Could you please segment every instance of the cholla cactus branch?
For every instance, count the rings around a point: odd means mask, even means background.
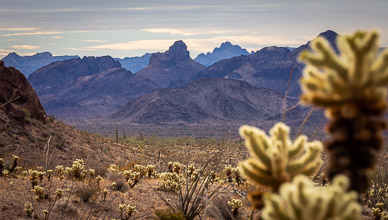
[[[289,137],[289,127],[282,123],[277,123],[270,131],[271,137],[267,136],[264,131],[254,127],[244,125],[240,129],[240,135],[245,139],[245,143],[253,158],[246,160],[239,164],[243,175],[255,184],[270,187],[273,191],[277,192],[282,183],[291,181],[293,177],[299,174],[312,175],[318,170],[322,163],[320,156],[322,149],[322,145],[319,141],[307,142],[307,136],[300,136],[292,143]],[[305,154],[301,156],[304,150]]]
[[[357,202],[357,198],[358,196],[356,192],[347,192],[349,185],[348,177],[342,175],[335,177],[332,184],[326,187],[315,187],[312,181],[305,176],[299,175],[290,183],[286,183],[281,186],[279,194],[267,194],[264,198],[265,206],[262,211],[262,215],[265,220],[308,220],[312,219],[319,220],[337,219],[346,220],[356,220],[361,219],[361,207]]]
[[[351,188],[363,193],[367,189],[368,183],[367,171],[375,165],[377,151],[381,149],[383,140],[380,133],[386,126],[383,116],[387,105],[386,101],[388,80],[388,49],[378,55],[379,46],[378,42],[379,34],[375,31],[366,32],[358,31],[353,36],[339,36],[337,44],[341,53],[336,54],[327,41],[323,38],[319,37],[311,42],[312,51],[303,51],[299,57],[306,65],[301,83],[303,93],[301,97],[302,102],[324,108],[327,117],[331,120],[326,128],[332,135],[334,139],[325,145],[331,156],[329,167],[329,177],[333,178],[336,174],[342,173],[349,176],[351,183]]]

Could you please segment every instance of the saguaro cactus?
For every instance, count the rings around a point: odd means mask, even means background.
[[[320,157],[320,154],[322,150],[322,145],[320,141],[307,142],[307,137],[303,135],[298,137],[293,144],[289,137],[289,127],[282,123],[277,123],[270,131],[271,137],[268,137],[265,132],[257,128],[245,125],[240,128],[240,134],[245,140],[246,147],[248,148],[253,158],[247,160],[240,163],[241,170],[244,176],[249,180],[255,184],[270,187],[272,191],[277,192],[281,184],[287,182],[291,181],[293,177],[299,174],[312,175],[320,168],[322,161]],[[300,155],[305,151],[304,156]]]
[[[317,106],[325,109],[325,116],[330,119],[327,128],[333,139],[325,145],[331,157],[329,167],[329,177],[333,178],[336,174],[342,173],[350,177],[351,188],[359,192],[364,192],[369,184],[367,171],[375,165],[377,151],[381,149],[383,141],[381,131],[387,126],[383,117],[387,105],[386,101],[388,80],[388,50],[378,54],[379,46],[378,42],[379,34],[375,31],[367,32],[359,31],[350,36],[339,36],[337,42],[340,53],[336,54],[324,37],[319,37],[311,42],[312,51],[303,51],[300,55],[300,60],[306,63],[301,84],[303,92],[301,99],[303,103]]]

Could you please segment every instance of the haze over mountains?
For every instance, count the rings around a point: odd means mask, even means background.
[[[219,48],[217,47],[211,52],[206,53],[206,54],[202,53],[197,56],[194,60],[205,66],[209,66],[219,61],[224,59],[228,59],[237,56],[243,55],[247,55],[251,54],[245,49],[242,49],[240,46],[231,44],[230,42],[225,42],[221,44]]]
[[[14,67],[18,69],[20,71],[27,77],[32,73],[38,69],[51,63],[57,61],[62,61],[75,58],[78,58],[78,56],[54,56],[49,52],[38,53],[34,55],[30,56],[21,56],[14,52],[9,54],[5,57],[2,60],[7,67]]]
[[[118,61],[119,61],[122,67],[126,69],[131,71],[131,72],[135,73],[142,69],[146,66],[148,65],[151,54],[149,53],[147,53],[142,56],[138,57],[126,57],[122,59],[118,58],[114,59]]]
[[[308,47],[308,43],[292,50],[285,47],[266,47],[252,54],[228,42],[213,50],[213,52],[198,56],[208,60],[220,59],[224,56],[232,56],[231,58],[221,60],[207,67],[190,58],[188,49],[183,41],[176,41],[168,50],[162,53],[147,54],[136,58],[114,59],[109,56],[76,58],[52,63],[37,70],[29,76],[29,80],[36,91],[47,113],[63,119],[81,119],[107,117],[101,121],[143,124],[213,124],[232,123],[239,124],[244,122],[280,120],[283,109],[283,98],[288,85],[290,86],[287,101],[289,106],[295,104],[300,91],[298,80],[301,75],[303,65],[298,63],[296,58],[300,51]],[[289,112],[290,117],[289,121],[301,121],[308,111],[305,107],[298,107]],[[122,63],[127,61],[126,68],[137,68],[134,59],[141,60],[143,66],[146,62],[148,56],[150,61],[136,74],[123,68]],[[328,39],[330,43],[334,44],[337,34],[331,30],[319,34]],[[237,53],[245,53],[246,55],[234,56]],[[221,55],[223,50],[229,51]],[[236,50],[234,54],[230,52]]]

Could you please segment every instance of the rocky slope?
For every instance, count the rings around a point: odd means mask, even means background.
[[[130,102],[120,110],[108,117],[109,120],[125,123],[154,124],[177,124],[181,123],[188,124],[211,124],[257,122],[281,113],[283,104],[283,97],[280,93],[270,89],[258,88],[239,80],[216,78],[202,78],[182,88],[178,88],[160,89],[136,99]],[[297,100],[288,100],[290,106]]]
[[[292,50],[285,47],[266,47],[251,55],[244,55],[220,61],[216,63],[195,75],[192,79],[193,80],[203,77],[206,78],[228,78],[242,80],[258,87],[268,88],[276,90],[284,94],[289,80],[290,73],[292,72],[292,78],[290,82],[290,86],[289,95],[297,97],[300,93],[300,87],[297,80],[300,78],[304,65],[297,62],[297,55],[304,49],[309,48],[308,43]],[[334,44],[337,34],[332,31],[327,31],[320,34],[320,35],[328,39],[331,44]]]
[[[116,58],[115,60],[119,61],[122,67],[126,69],[131,71],[131,72],[135,73],[139,71],[148,65],[151,54],[149,53],[147,53],[140,57],[125,57],[124,59]]]
[[[62,89],[54,96],[50,95],[44,95],[41,97],[43,104],[47,110],[48,114],[54,115],[61,118],[86,118],[98,116],[105,116],[118,110],[131,100],[147,93],[150,93],[158,87],[153,82],[136,75],[129,71],[122,68],[113,68],[93,75],[79,77],[79,78]]]
[[[137,73],[137,75],[147,78],[151,80],[159,86],[163,88],[178,87],[185,85],[189,83],[191,78],[197,73],[205,68],[204,66],[195,61],[191,59],[187,50],[187,47],[183,41],[176,41],[169,49],[169,50],[163,53],[155,53],[151,55],[148,65]]]
[[[12,67],[7,68],[1,60],[0,63],[0,125],[5,129],[10,126],[17,125],[23,126],[28,118],[33,118],[40,121],[46,121],[46,114],[35,92],[31,86],[28,82],[26,78],[21,72],[16,69]]]
[[[76,58],[78,58],[78,56],[54,56],[49,52],[44,52],[42,53],[38,53],[34,55],[30,56],[21,56],[15,53],[11,53],[2,59],[6,66],[10,67],[14,67],[18,69],[20,71],[27,77],[32,73],[38,69],[49,64],[53,62],[66,60]]]
[[[211,53],[209,52],[206,54],[202,53],[197,56],[194,60],[203,65],[208,66],[209,66],[219,61],[224,59],[228,59],[232,57],[243,55],[249,55],[249,53],[246,49],[242,49],[240,46],[231,44],[230,42],[225,42],[221,44],[219,48],[218,47],[214,49]]]

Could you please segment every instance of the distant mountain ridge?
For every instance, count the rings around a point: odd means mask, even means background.
[[[10,67],[14,67],[18,69],[20,71],[27,77],[32,73],[38,69],[49,64],[53,62],[66,60],[76,58],[80,58],[77,56],[54,56],[49,52],[38,53],[34,55],[30,56],[21,56],[16,53],[13,52],[4,57],[2,60],[6,66]]]
[[[127,95],[126,91],[119,91],[116,89],[129,87],[128,80],[137,79],[137,76],[133,76],[132,72],[122,69],[120,63],[108,55],[103,57],[86,57],[56,62],[50,64],[36,71],[29,76],[29,81],[37,93],[43,105],[48,113],[58,117],[91,117],[106,113],[106,111],[102,109],[107,107],[108,104],[112,106],[108,108],[117,108],[116,101],[110,102],[115,96],[110,97],[111,93]],[[96,99],[101,100],[101,107],[97,106],[92,107]],[[137,92],[133,92],[132,96],[136,97]],[[129,98],[124,101],[123,105],[131,99]],[[121,101],[118,97],[117,101]]]
[[[163,53],[153,53],[150,58],[147,66],[138,72],[137,71],[137,75],[147,78],[151,80],[160,87],[163,88],[178,87],[183,86],[189,83],[191,78],[197,73],[206,67],[191,59],[189,55],[186,44],[182,41],[176,41],[169,49],[169,50]]]
[[[298,81],[302,73],[304,65],[298,62],[297,59],[298,54],[303,50],[309,48],[309,43],[306,44],[292,50],[285,47],[266,47],[250,55],[244,55],[228,59],[222,60],[199,72],[190,81],[194,81],[199,78],[226,78],[242,80],[251,84],[257,87],[269,88],[284,93],[287,87],[291,72],[292,76],[290,83],[289,95],[296,97],[300,94],[300,87]],[[334,46],[338,34],[330,30],[327,30],[319,35],[325,37]]]
[[[122,67],[126,69],[132,71],[130,72],[135,73],[139,71],[149,64],[149,60],[152,54],[151,53],[147,53],[140,57],[126,57],[122,59],[118,58],[115,58],[115,60],[119,61]]]
[[[283,95],[271,89],[259,88],[253,86],[245,82],[238,80],[219,78],[202,78],[184,87],[176,88],[159,89],[133,100],[118,111],[108,117],[109,121],[124,123],[153,124],[176,124],[180,123],[197,124],[206,124],[235,123],[248,122],[253,123],[281,113],[283,102]],[[298,100],[288,101],[290,106]]]
[[[221,60],[226,59],[237,56],[243,55],[247,55],[251,54],[245,49],[242,49],[240,46],[231,44],[229,41],[222,43],[219,48],[217,47],[211,52],[206,53],[206,54],[202,53],[197,56],[194,60],[205,66],[209,66]]]

